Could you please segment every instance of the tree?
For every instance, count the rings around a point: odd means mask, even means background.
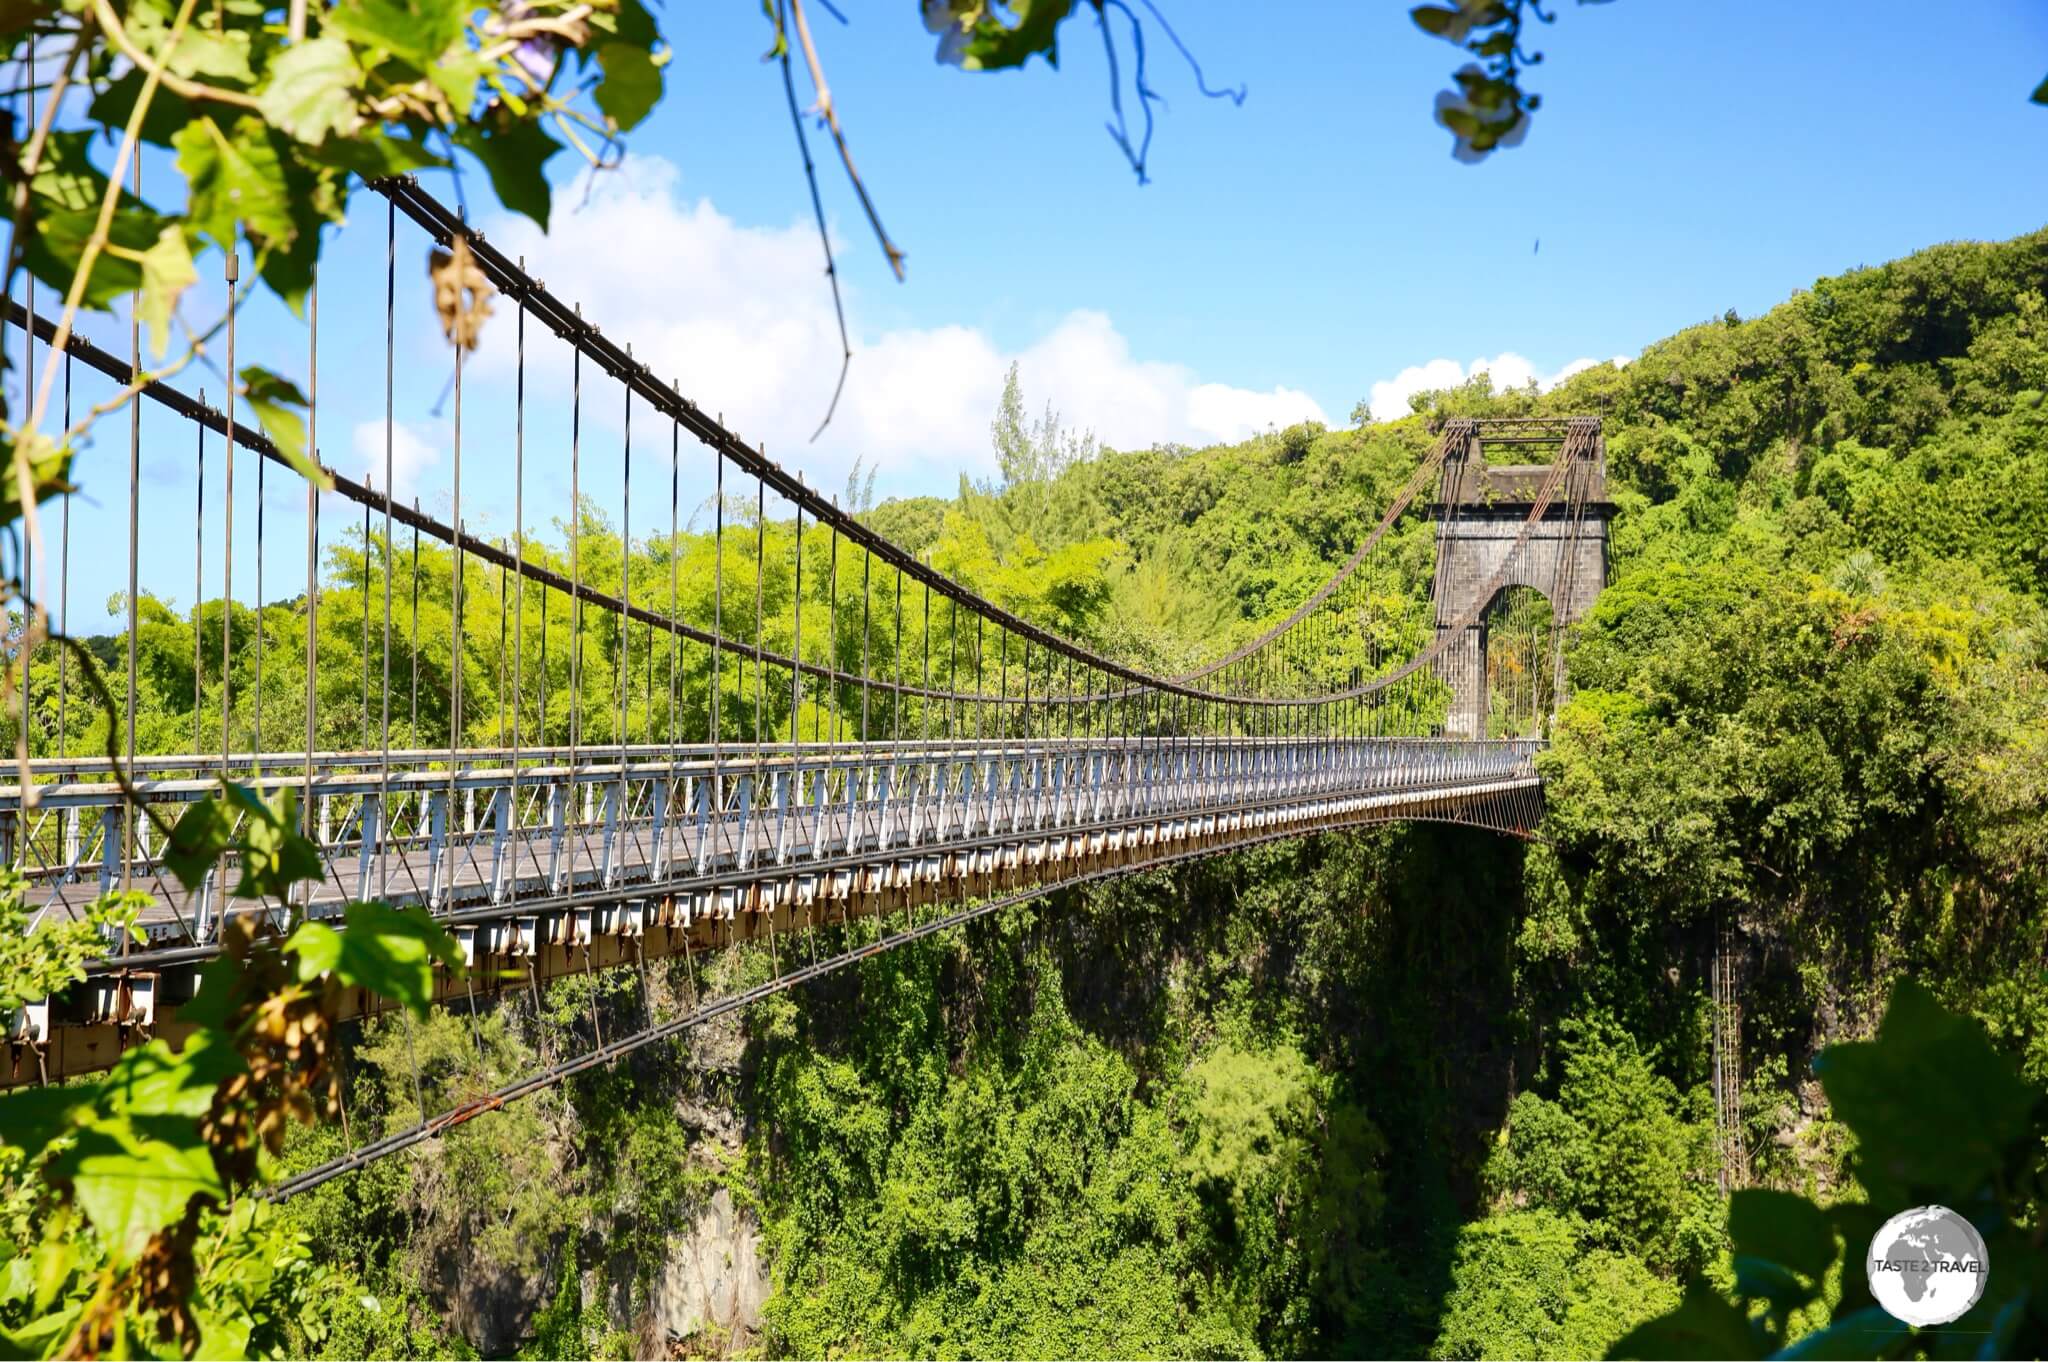
[[[1059,413],[1048,402],[1037,422],[1027,420],[1017,364],[1011,363],[990,429],[1001,483],[973,482],[962,474],[961,505],[978,524],[990,547],[1006,564],[1021,565],[1043,553],[1078,545],[1089,538],[1095,517],[1089,508],[1090,488],[1067,474],[1093,461],[1099,452],[1092,433],[1076,433],[1064,427]]]
[[[1098,451],[1092,432],[1080,433],[1064,428],[1060,416],[1049,401],[1036,424],[1026,421],[1017,363],[1013,361],[1008,369],[1003,390],[990,429],[1003,485],[1053,484],[1071,468],[1092,459]]]
[[[1002,480],[1006,485],[1026,481],[1032,476],[1034,451],[1024,413],[1018,365],[1014,360],[1009,367],[995,417],[991,423],[991,435]]]

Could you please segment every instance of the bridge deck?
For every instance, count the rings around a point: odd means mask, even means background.
[[[535,982],[569,972],[706,949],[831,921],[980,897],[1345,825],[1425,816],[1525,829],[1534,818],[1534,742],[1355,740],[1112,741],[828,750],[686,754],[679,760],[611,760],[552,765],[363,771],[349,758],[313,772],[310,820],[326,876],[296,905],[221,898],[221,877],[187,893],[163,867],[161,837],[146,838],[131,865],[135,886],[157,897],[144,919],[148,942],[92,967],[95,982],[62,1002],[22,1009],[11,1030],[13,1060],[0,1085],[98,1068],[139,1030],[160,1032],[195,985],[194,968],[217,948],[223,911],[260,914],[264,929],[283,929],[294,913],[333,918],[359,897],[423,904],[453,926],[468,963],[513,966]],[[64,913],[121,881],[120,808],[111,786],[70,773],[24,810],[18,787],[0,788],[0,832],[41,913]],[[171,814],[218,787],[198,777],[165,775],[141,786],[145,800]],[[304,771],[260,777],[261,786],[305,789]],[[443,973],[440,990],[460,998],[469,982]],[[366,996],[345,1005],[351,1014],[380,1005]],[[236,868],[216,871],[232,888]]]
[[[543,752],[535,765],[493,764],[494,753],[463,754],[479,764],[434,769],[448,754],[395,753],[389,773],[364,769],[360,754],[345,754],[305,772],[239,773],[259,788],[310,792],[308,828],[321,852],[325,877],[299,905],[317,919],[365,897],[424,904],[435,912],[526,911],[551,900],[646,891],[727,895],[799,873],[848,873],[866,862],[937,855],[1146,819],[1248,808],[1339,791],[1423,793],[1527,772],[1532,744],[1399,740],[1138,740],[964,744],[679,752],[587,750],[573,766]],[[73,910],[124,881],[117,789],[74,763],[25,810],[17,786],[0,787],[0,851],[29,880],[29,902],[46,913]],[[133,886],[155,899],[142,920],[152,946],[204,944],[217,936],[222,907],[278,911],[285,905],[223,900],[218,876],[188,893],[165,869],[162,837],[144,823],[128,870]],[[219,788],[212,778],[165,775],[139,783],[146,800],[170,819]],[[195,769],[189,757],[158,759],[166,771]]]

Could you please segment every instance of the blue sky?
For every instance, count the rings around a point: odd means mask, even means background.
[[[882,493],[949,492],[960,471],[988,471],[986,426],[1004,366],[1019,359],[1026,395],[1120,445],[1225,438],[1311,414],[1338,423],[1377,386],[1383,416],[1421,369],[1442,379],[1487,359],[1498,376],[1547,378],[1574,361],[1632,355],[1650,341],[1727,309],[1758,313],[1814,279],[1945,239],[2008,237],[2048,222],[2048,111],[2025,100],[2048,69],[2048,6],[2022,1],[1841,7],[1728,0],[1570,5],[1534,39],[1549,57],[1529,78],[1545,102],[1523,147],[1460,166],[1428,111],[1460,54],[1414,29],[1400,3],[1252,5],[1159,0],[1215,83],[1250,87],[1242,107],[1197,96],[1191,74],[1154,34],[1150,82],[1166,98],[1142,189],[1108,137],[1105,58],[1091,17],[1066,24],[1059,68],[972,76],[937,64],[913,3],[844,1],[847,26],[815,13],[816,36],[859,163],[910,268],[907,284],[892,281],[822,134],[813,134],[858,352],[839,419],[816,445],[806,441],[836,378],[836,339],[778,72],[759,61],[769,33],[756,5],[670,5],[662,20],[676,51],[664,105],[631,139],[626,168],[585,194],[570,154],[556,159],[557,215],[549,237],[503,219],[472,172],[472,214],[555,288],[783,461],[835,488],[856,456],[882,467]],[[382,203],[365,194],[330,247],[322,334],[321,453],[353,471],[383,463]],[[449,361],[430,325],[419,240],[401,242],[395,444],[399,492],[448,509],[452,430],[433,410]],[[466,384],[465,518],[509,531],[509,316],[489,331]],[[145,530],[145,583],[186,605],[192,597],[191,450],[148,426],[151,507],[180,510]],[[539,344],[529,360],[529,506],[557,514],[566,498],[566,367]],[[125,423],[116,418],[80,470],[109,500],[77,507],[81,534],[113,541]],[[272,481],[266,596],[288,595],[303,554],[301,501]],[[304,327],[261,307],[242,326],[240,358],[304,375]],[[585,489],[619,487],[616,398],[593,394],[585,425]],[[83,553],[72,595],[95,605],[120,583],[118,554]],[[238,473],[236,595],[253,580],[251,468]],[[217,461],[201,521],[220,543]],[[83,329],[125,350],[125,329],[100,321]],[[196,320],[219,293],[188,300]]]
[[[1425,359],[1521,353],[1545,373],[1577,357],[1620,354],[1727,307],[1758,312],[1819,276],[1950,238],[2010,236],[2048,221],[2048,112],[2023,98],[2048,70],[2048,7],[2033,3],[1814,5],[1653,0],[1562,6],[1559,23],[1537,35],[1549,58],[1531,77],[1546,102],[1525,145],[1476,167],[1457,165],[1427,109],[1459,54],[1414,29],[1400,3],[1247,5],[1183,2],[1164,6],[1216,82],[1249,85],[1243,107],[1201,99],[1170,53],[1154,52],[1153,84],[1172,101],[1154,144],[1153,183],[1139,190],[1103,131],[1106,72],[1091,21],[1069,21],[1061,69],[974,77],[934,65],[906,4],[850,7],[848,28],[823,22],[818,35],[863,167],[912,263],[909,285],[889,285],[841,182],[826,181],[866,327],[966,322],[1021,350],[1073,308],[1106,312],[1138,357],[1184,363],[1207,381],[1301,389],[1338,417],[1374,382]],[[680,38],[675,97],[637,141],[683,167],[683,187],[747,222],[785,222],[802,204],[772,75],[749,61],[762,45],[759,17],[734,4],[700,8]]]
[[[1518,350],[1545,364],[1627,350],[1729,306],[1759,311],[1815,277],[1948,238],[2011,236],[2048,218],[2048,111],[2024,100],[2048,68],[2048,8],[2034,3],[1881,3],[1859,7],[1657,0],[1571,6],[1536,38],[1549,57],[1530,77],[1546,102],[1525,145],[1474,168],[1455,164],[1427,109],[1459,54],[1414,29],[1400,3],[1251,5],[1182,2],[1164,6],[1216,82],[1249,85],[1244,106],[1200,99],[1170,52],[1153,51],[1153,84],[1171,100],[1154,144],[1153,183],[1139,190],[1104,132],[1106,71],[1091,20],[1069,21],[1060,70],[973,76],[935,65],[907,3],[848,6],[849,27],[821,21],[818,36],[863,168],[912,264],[908,286],[889,285],[839,178],[825,180],[868,326],[969,322],[1020,348],[1070,308],[1106,311],[1141,356],[1169,358],[1225,382],[1303,387],[1330,409],[1347,409],[1366,383],[1425,357]],[[742,222],[784,223],[804,205],[772,71],[754,65],[764,26],[746,4],[699,7],[680,27],[672,98],[635,142],[683,167],[685,193],[705,195]]]

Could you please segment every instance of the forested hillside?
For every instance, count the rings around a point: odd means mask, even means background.
[[[1603,414],[1617,516],[1610,588],[1568,646],[1572,689],[1545,760],[1550,812],[1534,843],[1430,825],[1317,838],[1077,893],[892,952],[714,1031],[569,1083],[290,1204],[278,1235],[295,1307],[263,1326],[287,1346],[347,1356],[449,1351],[1014,1355],[1592,1356],[1675,1302],[1690,1275],[1727,1282],[1724,1178],[1833,1198],[1855,1193],[1854,1150],[1811,1073],[1819,1047],[1870,1033],[1894,980],[1915,977],[2048,1078],[2048,230],[2001,245],[1953,244],[1821,282],[1758,319],[1717,318],[1546,392],[1496,391],[1484,377],[1356,431],[1299,426],[1233,447],[1104,451],[1008,404],[995,424],[1004,482],[867,510],[872,523],[1009,607],[1153,666],[1195,661],[1285,613],[1350,551],[1449,415]],[[413,1026],[372,1026],[350,1056],[353,1129],[299,1136],[287,1156],[302,1164],[418,1115],[411,1054],[436,1098],[473,1091],[766,962],[737,954],[693,974],[590,978]],[[592,638],[573,707],[561,631],[519,714],[526,733],[608,738],[667,732],[671,700],[701,734],[708,679],[630,639]],[[321,605],[322,718],[342,740],[365,721],[353,636],[381,571],[357,542],[336,548]],[[448,734],[450,564],[424,551],[418,647],[395,662],[392,716],[429,743]],[[193,673],[193,618],[158,605],[145,648],[146,717],[165,748],[219,710],[218,677]],[[588,510],[580,542],[593,580],[634,573],[636,601],[701,589],[713,548],[701,534],[631,546]],[[466,575],[470,734],[508,723],[495,578]],[[302,725],[303,602],[266,611],[268,724]],[[1729,961],[1740,1013],[1738,1130],[1716,1123],[1710,961]],[[726,703],[737,733],[835,721],[846,705],[753,714],[743,681]],[[38,674],[39,751],[55,747],[54,675]],[[1401,539],[1416,590],[1430,567],[1427,525]],[[73,700],[66,746],[91,751],[99,720]],[[767,551],[768,621],[792,615]],[[725,570],[753,593],[750,543]],[[417,656],[420,717],[398,700]],[[861,646],[835,622],[813,636]]]

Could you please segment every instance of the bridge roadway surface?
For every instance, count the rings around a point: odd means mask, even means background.
[[[329,919],[364,897],[425,906],[452,926],[468,964],[514,969],[531,979],[721,946],[853,917],[987,896],[1272,837],[1397,818],[1435,818],[1526,831],[1539,811],[1534,741],[1383,738],[1146,738],[707,748],[640,747],[526,751],[465,750],[453,772],[441,752],[360,753],[317,754],[312,774],[230,756],[230,774],[260,788],[305,792],[325,877],[296,905],[228,899],[225,907],[284,928],[293,912]],[[161,836],[143,830],[132,868],[133,885],[155,900],[142,919],[147,941],[96,967],[88,986],[18,1023],[4,1085],[102,1068],[136,1026],[174,1033],[176,1004],[191,995],[198,964],[216,952],[223,907],[217,878],[188,893],[163,866]],[[23,810],[18,786],[0,787],[0,851],[29,878],[29,903],[44,915],[72,911],[122,880],[120,806],[102,761],[45,762],[35,806]],[[168,820],[216,790],[220,764],[186,756],[143,758],[135,777],[146,802]],[[471,985],[444,971],[440,991],[459,999]],[[375,1010],[375,999],[354,998],[343,1013]]]

